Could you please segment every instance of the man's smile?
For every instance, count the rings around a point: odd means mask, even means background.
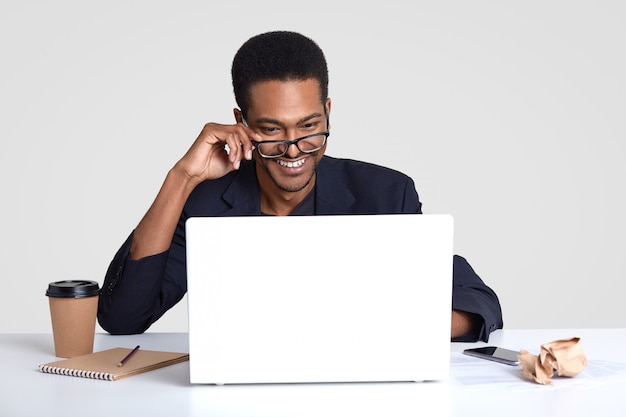
[[[298,168],[302,166],[305,162],[307,158],[305,157],[306,158],[302,158],[295,161],[288,161],[280,159],[276,160],[277,163],[283,167],[292,168]]]

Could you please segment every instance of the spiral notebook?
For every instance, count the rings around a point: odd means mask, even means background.
[[[189,353],[183,353],[145,350],[139,349],[121,366],[117,365],[133,350],[126,348],[114,348],[72,358],[47,363],[39,366],[40,372],[86,378],[112,381],[146,372],[189,360]]]

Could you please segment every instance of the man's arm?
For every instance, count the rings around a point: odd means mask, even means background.
[[[452,320],[452,340],[461,342],[488,341],[490,333],[503,327],[501,307],[496,293],[485,284],[463,257],[455,255],[453,263],[453,283],[452,306],[453,311]],[[468,319],[471,323],[468,329]]]
[[[177,166],[170,170],[159,192],[152,205],[134,231],[130,248],[130,258],[135,260],[165,252],[170,246],[182,210],[187,199],[197,184],[192,178]]]
[[[166,278],[166,267],[169,257],[169,251],[135,260],[130,259],[130,248],[133,237],[132,233],[118,251],[111,262],[106,274],[99,299],[98,314],[98,320],[101,327],[111,334],[135,334],[143,332],[168,309],[181,299],[184,294],[184,290],[177,290],[185,281],[177,284]]]
[[[154,202],[135,230],[130,250],[132,259],[136,260],[166,251],[169,247],[181,213],[185,203],[190,194],[197,185],[203,181],[219,178],[234,170],[238,169],[242,159],[252,159],[253,146],[249,136],[259,137],[258,135],[242,124],[232,125],[221,125],[213,123],[207,123],[190,149],[183,157],[169,172]],[[226,153],[223,148],[227,144],[231,152]]]
[[[256,137],[255,133],[241,124],[233,125],[220,125],[209,122],[204,128],[190,149],[169,172],[151,207],[133,232],[114,257],[106,274],[99,303],[98,320],[103,329],[113,334],[130,334],[143,332],[166,311],[179,301],[186,291],[186,281],[184,261],[179,242],[173,247],[173,241],[186,200],[195,187],[203,181],[219,178],[239,168],[241,159],[252,159],[252,144],[249,136]],[[229,154],[223,150],[226,144],[230,149]],[[174,250],[174,256],[169,255]]]
[[[503,327],[501,308],[497,296],[493,290],[486,285],[474,271],[466,260],[456,254],[453,258],[453,291],[451,325],[451,340],[456,341],[462,341],[471,342],[480,340],[487,341],[491,332]],[[404,190],[403,205],[402,211],[408,213],[422,213],[421,206],[413,181],[407,177]]]

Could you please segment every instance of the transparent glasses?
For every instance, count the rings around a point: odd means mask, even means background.
[[[296,145],[300,152],[309,154],[317,151],[324,146],[330,134],[328,131],[315,133],[291,140],[273,140],[257,141],[251,140],[254,146],[262,157],[267,158],[277,158],[285,155],[291,145]],[[247,122],[243,118],[243,123],[248,126]]]
[[[283,156],[291,145],[295,144],[302,153],[314,153],[324,146],[329,135],[329,132],[324,132],[316,133],[292,140],[272,140],[257,142],[259,141],[252,141],[260,155],[266,158],[277,158]]]

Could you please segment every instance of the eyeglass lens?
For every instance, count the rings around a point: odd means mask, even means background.
[[[326,139],[325,133],[303,138],[295,142],[296,145],[301,152],[308,153],[314,152],[321,148],[324,144]],[[286,153],[289,146],[289,142],[257,142],[257,149],[262,155],[269,156],[280,156]]]

